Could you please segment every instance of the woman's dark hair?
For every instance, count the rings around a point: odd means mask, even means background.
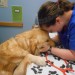
[[[43,4],[40,8],[38,12],[38,19],[40,27],[42,27],[44,24],[47,28],[48,27],[51,25],[55,24],[56,20],[56,17],[60,15],[61,15],[65,14],[63,13],[73,9],[74,5],[74,3],[72,3],[66,0],[58,0],[58,2],[53,2],[49,1]]]

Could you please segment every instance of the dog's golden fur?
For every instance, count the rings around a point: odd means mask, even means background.
[[[51,45],[49,46],[54,46],[54,42],[50,39],[48,33],[42,30],[38,27],[36,28],[35,26],[34,28],[30,30],[17,35],[16,36],[11,38],[0,45],[0,75],[26,75],[26,73],[27,65],[31,63],[34,63],[41,66],[42,64],[42,66],[46,64],[45,61],[45,57],[41,57],[37,55],[39,55],[39,51],[42,47],[43,43],[44,45],[45,43]]]

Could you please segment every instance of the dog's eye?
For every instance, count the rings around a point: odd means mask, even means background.
[[[40,47],[40,49],[44,48],[45,47]]]
[[[49,42],[49,40],[46,40],[46,42]]]

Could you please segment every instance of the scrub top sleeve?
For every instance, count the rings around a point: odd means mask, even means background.
[[[70,31],[69,40],[69,48],[70,50],[74,50],[75,52],[75,26],[74,24]]]

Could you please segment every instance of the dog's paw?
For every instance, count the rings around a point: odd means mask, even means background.
[[[36,56],[34,59],[35,64],[39,65],[40,66],[45,66],[46,65],[46,61],[45,57]]]
[[[36,64],[40,66],[45,66],[46,65],[46,61],[45,57],[37,56],[29,54],[28,57],[31,62]]]

